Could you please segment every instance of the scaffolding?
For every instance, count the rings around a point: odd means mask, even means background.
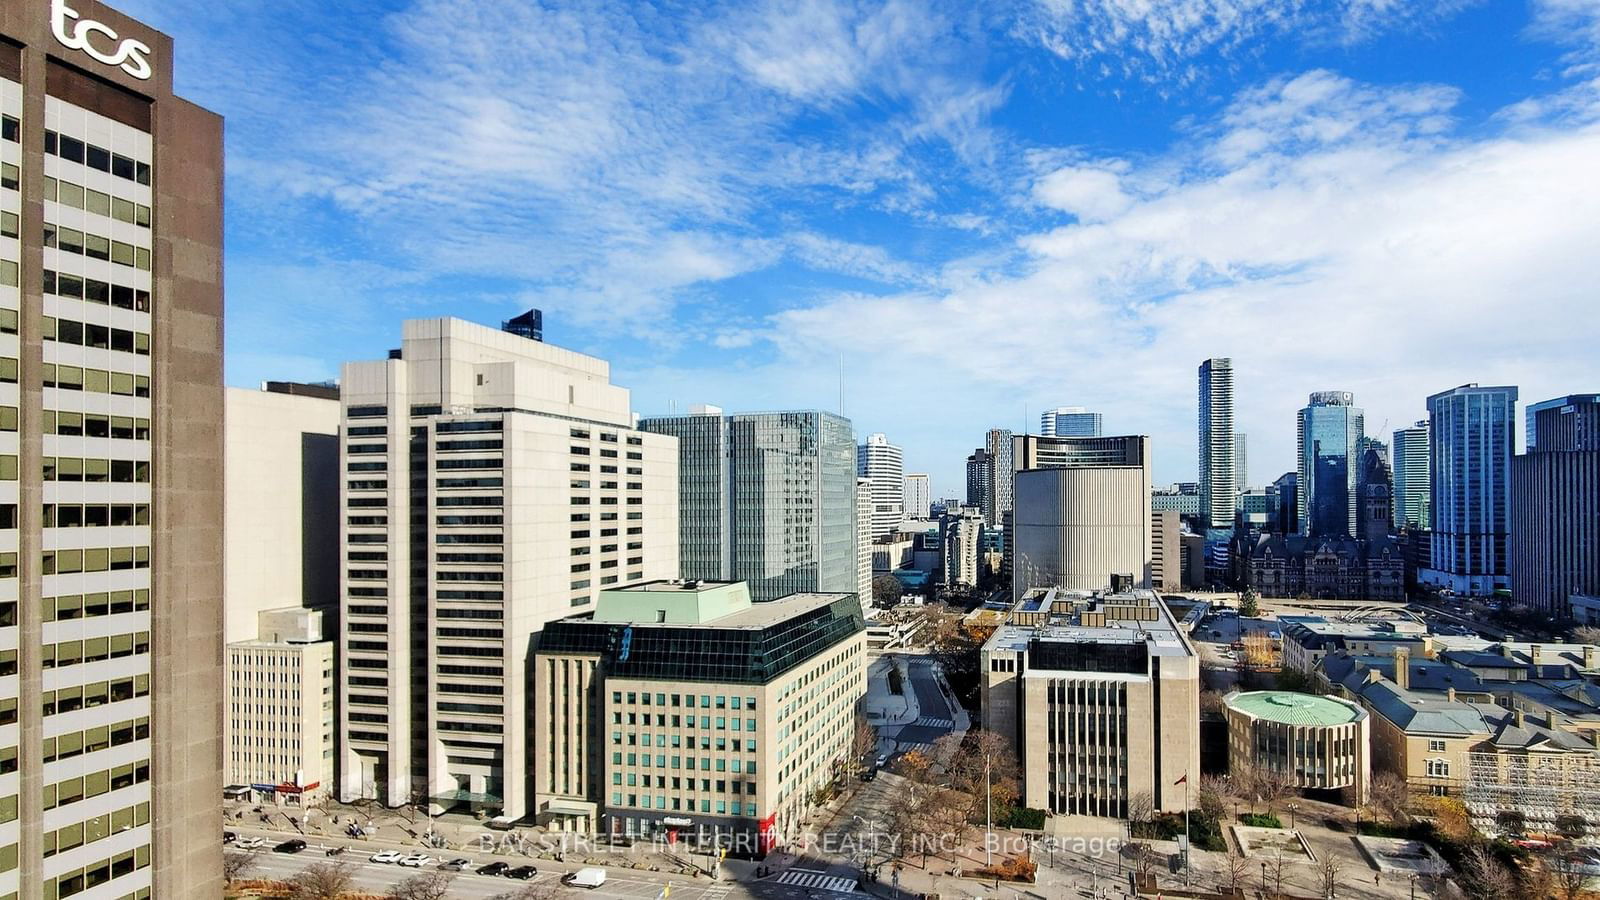
[[[1591,825],[1600,824],[1600,755],[1592,753],[1507,753],[1476,752],[1468,754],[1468,772],[1463,791],[1463,800],[1475,827],[1487,833],[1499,830],[1500,816],[1509,813],[1519,814],[1526,829],[1532,832],[1555,832],[1560,819],[1579,817]]]

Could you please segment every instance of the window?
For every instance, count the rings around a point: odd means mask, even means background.
[[[1448,761],[1441,759],[1430,759],[1426,761],[1426,773],[1428,777],[1449,777],[1449,765]]]
[[[1436,740],[1430,739],[1429,744],[1429,752],[1442,752],[1446,750],[1446,742],[1443,740]]]

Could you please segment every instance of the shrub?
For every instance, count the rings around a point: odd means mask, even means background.
[[[1242,823],[1248,826],[1266,828],[1279,829],[1283,827],[1281,821],[1274,815],[1267,813],[1250,813],[1241,816]]]

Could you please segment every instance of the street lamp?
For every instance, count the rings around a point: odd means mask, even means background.
[[[1294,830],[1296,819],[1295,814],[1299,807],[1299,804],[1295,802],[1289,802],[1286,806],[1291,815],[1291,830]]]
[[[1415,900],[1416,894],[1416,885],[1418,878],[1417,874],[1414,873],[1410,875],[1410,900]]]
[[[1267,877],[1267,863],[1264,859],[1261,863],[1261,870],[1262,892],[1265,896],[1268,888]]]

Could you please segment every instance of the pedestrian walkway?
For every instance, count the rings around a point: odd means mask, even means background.
[[[776,879],[777,883],[813,889],[821,889],[845,893],[853,892],[856,887],[856,879],[828,875],[821,871],[797,868],[786,871]]]
[[[914,724],[916,726],[923,726],[939,728],[950,728],[955,722],[949,718],[923,717],[917,720]]]

